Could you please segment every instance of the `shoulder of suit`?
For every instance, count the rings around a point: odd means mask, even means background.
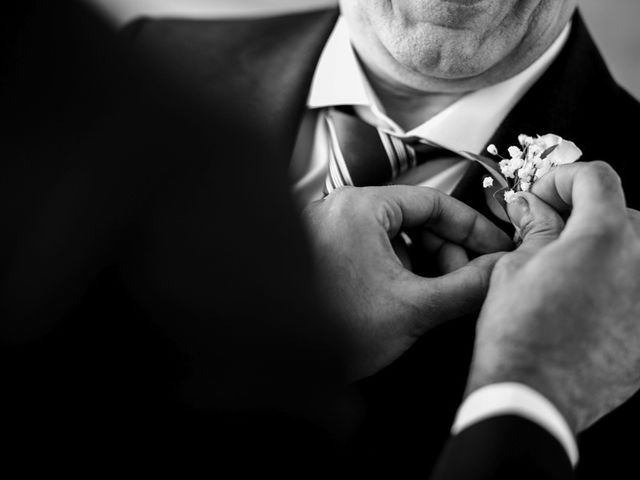
[[[266,17],[211,19],[160,18],[143,17],[130,22],[121,29],[120,36],[125,43],[137,48],[170,46],[175,49],[185,45],[190,47],[201,46],[214,51],[232,50],[251,42],[270,43],[277,42],[286,43],[296,36],[327,24],[333,24],[338,14],[337,9],[325,9],[314,11]]]

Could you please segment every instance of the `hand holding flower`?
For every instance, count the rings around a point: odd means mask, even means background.
[[[503,159],[498,163],[502,174],[511,188],[504,192],[504,199],[507,204],[514,201],[516,192],[521,191],[525,192],[530,190],[533,183],[545,175],[555,166],[573,163],[582,156],[582,151],[572,142],[564,139],[558,135],[550,134],[539,136],[535,138],[522,134],[518,136],[519,147],[511,145],[508,149],[509,159],[500,156],[495,145],[489,145],[487,150],[490,154],[498,156]],[[486,177],[482,185],[487,188],[493,185],[493,181],[488,182]]]

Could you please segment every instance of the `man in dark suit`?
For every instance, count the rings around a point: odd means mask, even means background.
[[[449,149],[480,152],[492,142],[503,152],[522,133],[533,135],[551,132],[572,140],[584,151],[583,160],[606,159],[624,179],[628,204],[638,208],[640,201],[631,183],[637,170],[622,139],[632,138],[640,106],[612,79],[573,2],[370,2],[342,1],[342,19],[336,9],[269,19],[228,21],[145,20],[131,26],[127,33],[138,50],[155,55],[198,97],[204,109],[228,108],[243,118],[243,133],[249,138],[261,131],[262,148],[270,153],[278,166],[289,165],[297,200],[304,205],[337,184],[326,182],[336,144],[323,123],[330,109],[347,106],[352,114],[387,132],[399,137],[426,134]],[[462,397],[474,338],[475,314],[434,326],[462,312],[448,312],[447,317],[434,317],[431,330],[416,341],[402,356],[382,370],[358,383],[366,404],[366,423],[357,449],[373,467],[387,465],[430,466],[434,461]],[[620,474],[635,466],[630,445],[622,438],[628,424],[638,424],[638,402],[635,398],[579,436],[583,454],[578,473],[586,478]],[[480,187],[483,170],[450,160],[440,163],[436,174],[422,171],[416,182],[448,191],[493,219]],[[348,300],[357,308],[380,311],[369,307],[371,299],[356,289]],[[482,285],[474,284],[472,292],[482,292]],[[416,381],[417,377],[430,379],[427,385]],[[487,260],[483,267],[488,271],[493,264]]]
[[[332,384],[340,370],[339,347],[340,329],[310,308],[314,303],[303,238],[287,199],[284,167],[272,168],[281,145],[259,135],[248,141],[234,110],[200,108],[199,90],[193,97],[158,84],[146,91],[125,88],[133,79],[125,75],[111,96],[113,69],[120,69],[111,49],[85,38],[106,33],[79,11],[46,4],[24,23],[17,23],[18,53],[4,76],[3,111],[10,128],[4,131],[3,214],[8,234],[2,237],[2,355],[8,414],[4,432],[12,437],[14,449],[32,454],[28,461],[59,462],[65,469],[120,469],[132,459],[139,468],[165,470],[172,461],[206,459],[208,449],[216,462],[249,460],[256,467],[274,471],[328,458],[326,434],[341,430],[317,414],[330,415],[339,426],[348,425],[350,415],[341,416],[339,395],[332,394]],[[514,423],[537,446],[548,445],[534,453],[551,452],[564,473],[568,462],[556,440],[535,425]],[[481,446],[489,430],[465,430],[458,440],[473,436]],[[485,221],[478,220],[493,242],[496,249],[500,232]],[[258,230],[265,255],[256,250],[252,228]],[[109,107],[124,93],[126,101],[113,112]],[[212,164],[211,158],[252,159]],[[220,234],[221,228],[236,233],[232,241]],[[469,209],[464,209],[466,218],[479,218]],[[97,111],[107,115],[90,122]],[[305,329],[298,328],[299,318],[305,318]],[[233,208],[228,208],[229,194],[233,192]],[[266,201],[255,204],[261,191]],[[65,35],[54,35],[62,25]],[[80,25],[84,35],[74,35]]]

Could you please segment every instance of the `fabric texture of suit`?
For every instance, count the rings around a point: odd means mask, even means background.
[[[215,110],[223,105],[241,116],[245,133],[261,132],[265,148],[281,166],[289,163],[315,67],[338,14],[335,9],[273,18],[248,20],[142,20],[128,27],[125,34],[136,50],[156,56],[196,92],[204,108]],[[355,449],[362,463],[376,469],[429,471],[444,441],[462,396],[474,338],[474,315],[445,324],[425,335],[413,348],[391,366],[359,384],[366,406],[366,421]],[[580,15],[576,13],[569,40],[553,64],[510,113],[491,140],[502,151],[516,143],[519,133],[531,135],[553,133],[574,141],[584,152],[583,161],[602,159],[609,162],[622,177],[629,206],[640,208],[640,191],[634,186],[639,160],[631,144],[640,124],[640,106],[611,76]],[[639,469],[633,454],[634,449],[621,433],[640,426],[640,399],[636,397],[583,434],[580,439],[581,459],[577,478],[623,477],[627,472]],[[474,206],[485,211],[477,187],[480,172],[476,171],[463,179],[457,195]]]

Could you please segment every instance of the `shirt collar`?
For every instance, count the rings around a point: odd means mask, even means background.
[[[307,104],[308,108],[313,109],[341,105],[354,105],[359,115],[367,121],[396,134],[425,137],[453,150],[481,151],[512,108],[544,72],[557,56],[568,38],[571,27],[569,23],[551,46],[528,68],[511,78],[498,84],[469,93],[427,121],[409,131],[405,131],[386,115],[363,71],[352,47],[346,21],[340,16],[321,54],[312,82]]]
[[[369,84],[364,74],[351,44],[350,37],[345,20],[340,16],[326,44],[318,62],[312,82],[307,104],[310,109],[321,108],[339,105],[354,105],[371,106],[373,102],[369,91]]]

